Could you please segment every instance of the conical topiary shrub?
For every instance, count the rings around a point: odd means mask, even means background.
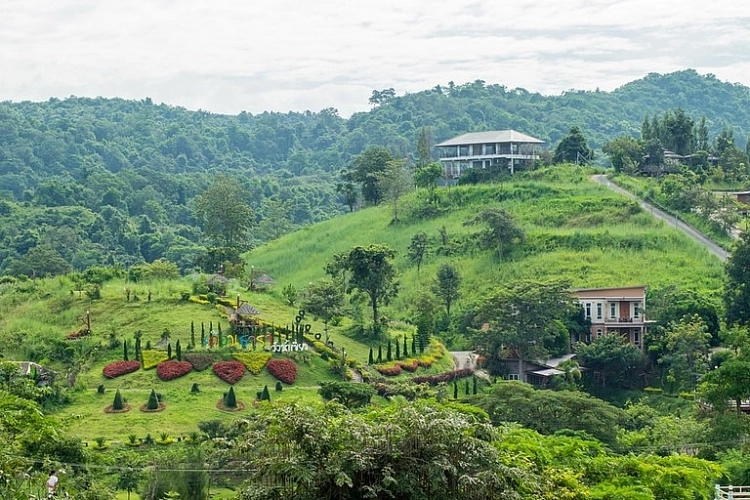
[[[155,410],[159,409],[159,402],[156,394],[154,389],[152,389],[147,404],[147,410]]]
[[[124,408],[124,402],[121,394],[119,389],[117,389],[114,398],[112,405],[112,410],[119,411],[123,410]]]
[[[262,392],[261,400],[271,401],[270,393],[266,384]]]
[[[230,388],[226,395],[224,399],[224,405],[228,408],[237,408],[237,402],[235,393],[233,387],[230,386]]]
[[[193,383],[191,389],[190,393],[196,394],[200,392],[199,387],[197,383]]]

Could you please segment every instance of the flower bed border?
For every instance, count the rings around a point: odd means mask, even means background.
[[[140,411],[146,413],[157,413],[165,410],[166,408],[166,404],[162,402],[159,402],[159,407],[160,408],[151,410],[147,408],[148,404],[149,403],[145,403],[140,406]]]

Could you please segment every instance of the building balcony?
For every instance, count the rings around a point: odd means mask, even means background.
[[[495,153],[497,154],[477,155],[471,155],[453,156],[445,155],[440,157],[439,160],[444,162],[455,161],[476,161],[498,159],[532,159],[534,160],[539,159],[539,154],[535,153],[524,154],[520,153]]]
[[[609,317],[604,319],[604,324],[616,324],[629,325],[633,324],[640,325],[644,323],[644,318],[624,317]],[[600,322],[602,320],[597,320]]]

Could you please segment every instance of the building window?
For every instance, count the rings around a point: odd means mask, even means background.
[[[597,303],[597,319],[601,320],[602,318],[603,312],[603,308],[601,303]]]
[[[611,319],[615,319],[616,317],[616,303],[612,302],[611,304],[610,302],[610,317]]]
[[[590,330],[586,332],[586,343],[591,343],[592,341],[592,336]]]
[[[596,338],[598,338],[602,336],[602,329],[597,329],[596,332]]]
[[[634,318],[639,318],[640,316],[640,304],[639,302],[635,302],[634,307]]]
[[[590,319],[591,317],[591,303],[586,303],[585,306],[585,314],[587,319]]]
[[[633,340],[634,344],[639,345],[640,343],[640,330],[639,328],[635,328],[633,332]]]
[[[484,146],[485,150],[485,154],[487,155],[491,155],[495,154],[495,144],[487,144]]]
[[[519,375],[516,373],[512,373],[514,374],[508,374],[506,378],[508,380],[513,380],[518,381],[519,379]]]

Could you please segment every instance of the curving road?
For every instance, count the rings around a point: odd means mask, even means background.
[[[676,228],[681,230],[691,238],[706,248],[711,253],[724,262],[728,259],[730,253],[721,247],[691,226],[683,222],[677,218],[663,211],[639,198],[632,193],[616,185],[609,180],[606,175],[594,175],[590,178],[597,183],[603,185],[616,192],[625,196],[635,199],[643,209],[649,212],[655,217],[664,221]]]

